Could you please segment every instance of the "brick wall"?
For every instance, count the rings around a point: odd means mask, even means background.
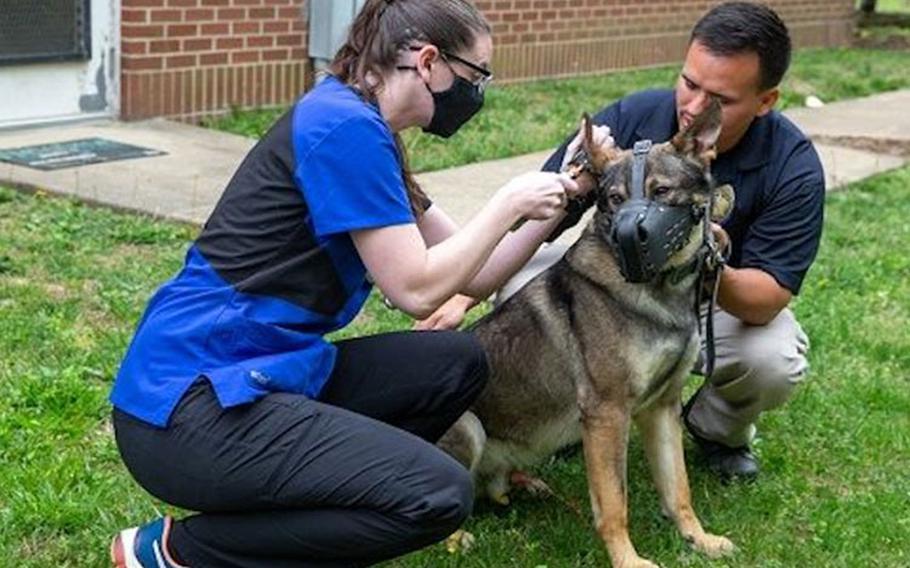
[[[125,119],[165,116],[190,121],[235,107],[288,105],[313,82],[307,51],[306,0],[122,0],[122,39],[121,116]],[[683,57],[691,28],[701,15],[718,1],[696,0],[474,0],[494,27],[495,53],[494,68],[499,83],[547,77],[600,73],[609,70],[679,62]],[[852,27],[853,0],[768,0],[788,24],[797,46],[827,46],[847,44]]]
[[[599,73],[610,70],[679,62],[685,53],[691,28],[709,8],[720,3],[716,1],[680,0],[477,0],[476,5],[481,8],[492,25],[495,45],[494,66],[498,81],[508,82],[545,77]],[[786,22],[797,46],[829,46],[847,44],[852,27],[853,0],[767,0],[767,4],[776,10]]]
[[[306,43],[305,0],[121,0],[121,117],[127,120],[161,116],[191,121],[233,107],[273,106],[287,104],[307,87],[310,75]]]

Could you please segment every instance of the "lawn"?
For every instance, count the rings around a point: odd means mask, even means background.
[[[593,112],[630,92],[642,89],[672,87],[679,71],[678,65],[650,69],[618,72],[605,75],[498,86],[494,83],[487,93],[487,101],[483,111],[450,140],[442,140],[414,129],[403,133],[414,171],[427,171],[489,159],[507,157],[554,147],[576,126],[582,110]],[[792,66],[782,86],[781,108],[801,106],[808,95],[814,95],[827,102],[868,95],[884,91],[910,87],[910,51],[889,51],[843,48],[801,50],[795,53]],[[226,117],[208,122],[209,126],[252,137],[260,137],[285,109],[236,112]]]
[[[879,1],[876,12],[870,15],[864,15],[857,20],[857,26],[854,44],[859,47],[865,48],[884,49],[906,51],[910,50],[910,0],[892,0],[888,1]]]
[[[910,261],[904,252],[910,239],[910,167],[853,185],[829,197],[824,245],[795,309],[813,341],[811,379],[785,411],[766,416],[756,448],[766,469],[760,482],[751,486],[722,486],[709,477],[690,458],[695,505],[709,529],[731,535],[741,548],[732,560],[710,563],[691,553],[660,516],[637,441],[633,441],[631,463],[632,534],[640,552],[666,565],[699,566],[910,566],[910,362]],[[197,228],[84,206],[77,202],[0,189],[0,567],[105,567],[108,539],[117,530],[169,510],[139,490],[120,463],[111,435],[107,397],[112,377],[143,308],[155,288],[177,270]],[[574,126],[580,108],[593,111],[635,89],[672,85],[678,68],[671,67],[491,88],[487,109],[451,141],[441,142],[416,132],[406,138],[416,168],[426,170],[553,147]],[[544,464],[539,471],[561,497],[544,501],[520,496],[508,510],[481,504],[467,526],[478,538],[478,548],[465,556],[453,556],[438,547],[389,564],[387,568],[466,566],[480,568],[605,566],[607,556],[591,531],[582,463],[576,454]],[[910,53],[846,49],[800,50],[784,89],[783,106],[798,105],[809,93],[830,101],[910,86]],[[411,321],[373,299],[344,337],[407,328]],[[280,111],[243,112],[218,123],[223,128],[258,137]]]
[[[910,258],[905,253],[910,234],[910,167],[853,185],[829,197],[823,247],[795,309],[813,341],[811,378],[785,410],[764,417],[756,449],[765,467],[760,482],[749,486],[718,484],[690,457],[694,501],[703,521],[712,530],[730,535],[741,547],[733,559],[711,563],[692,553],[661,517],[635,438],[630,461],[632,537],[642,553],[667,566],[910,566],[910,346]],[[177,270],[195,228],[84,206],[70,200],[28,195],[0,188],[0,557],[19,567],[105,567],[109,539],[116,530],[168,510],[137,487],[120,462],[111,435],[107,397],[112,377],[142,309],[155,287]],[[581,458],[576,454],[553,460],[539,469],[561,498],[540,500],[522,496],[507,510],[482,504],[466,526],[478,537],[477,548],[465,556],[448,554],[440,545],[389,564],[387,568],[448,567],[605,567],[608,558],[592,532]],[[407,328],[409,320],[372,299],[350,334]]]
[[[910,0],[878,0],[876,6],[876,12],[881,13],[910,13]],[[861,0],[857,0],[857,8],[861,5]]]

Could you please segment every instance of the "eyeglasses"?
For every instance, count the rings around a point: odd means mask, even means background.
[[[469,82],[482,93],[494,78],[492,71],[469,61],[450,52],[446,51],[440,50],[440,54],[445,62],[450,65],[449,60],[453,60],[467,67],[474,72],[478,73],[481,77]],[[418,51],[425,46],[409,46],[408,51]],[[399,66],[399,68],[412,68],[410,67],[405,67]]]
[[[454,54],[446,51],[439,51],[445,60],[451,59],[462,64],[480,75],[480,77],[470,82],[482,92],[483,92],[487,86],[494,78],[492,71],[469,61]]]

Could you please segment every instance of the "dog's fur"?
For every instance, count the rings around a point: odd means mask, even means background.
[[[683,455],[679,415],[681,390],[698,352],[697,322],[693,310],[697,274],[693,271],[678,279],[665,272],[648,284],[630,284],[622,277],[609,237],[613,214],[629,195],[632,153],[592,147],[590,123],[584,144],[602,181],[597,196],[597,210],[581,237],[558,263],[534,279],[472,328],[486,350],[492,370],[488,386],[473,406],[440,442],[440,446],[475,472],[475,477],[487,482],[487,493],[495,500],[505,503],[511,474],[536,463],[564,447],[582,441],[595,524],[615,566],[654,566],[637,554],[629,538],[627,525],[626,458],[630,422],[638,423],[665,514],[674,520],[683,537],[699,550],[713,557],[734,549],[729,539],[705,533],[692,508]],[[707,171],[720,126],[720,108],[715,104],[688,129],[669,142],[654,147],[647,159],[646,195],[667,204],[704,204],[713,188]],[[694,229],[689,243],[671,258],[667,271],[689,264],[703,242],[703,226]],[[718,201],[721,209],[732,205],[732,191],[725,185]]]

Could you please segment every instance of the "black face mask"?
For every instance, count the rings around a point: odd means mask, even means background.
[[[447,138],[453,135],[481,109],[484,103],[484,94],[479,88],[455,73],[454,82],[450,88],[441,92],[430,91],[434,101],[434,112],[430,123],[423,130],[428,133],[437,135],[443,138]]]
[[[445,138],[449,138],[454,134],[480,110],[484,103],[484,94],[481,88],[453,72],[454,78],[453,84],[446,91],[434,92],[425,84],[434,101],[434,112],[430,122],[422,131]],[[399,66],[398,69],[411,70],[417,71],[417,67]]]

